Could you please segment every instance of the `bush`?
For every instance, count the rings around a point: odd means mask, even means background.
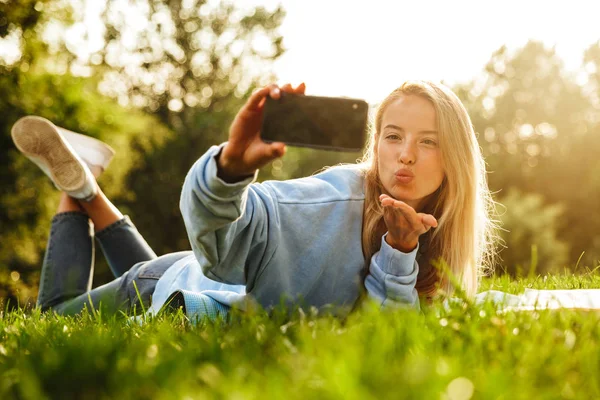
[[[500,253],[502,266],[500,270],[513,276],[532,273],[544,274],[566,265],[569,252],[569,245],[556,237],[560,227],[560,221],[564,211],[564,206],[560,204],[544,204],[544,197],[538,194],[524,193],[512,187],[506,195],[499,200],[498,213],[501,217],[503,229],[501,236],[507,247]]]

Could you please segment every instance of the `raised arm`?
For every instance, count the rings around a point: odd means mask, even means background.
[[[431,215],[417,212],[406,203],[396,200],[385,194],[379,197],[384,211],[384,221],[389,231],[383,236],[380,250],[372,256],[368,274],[365,280],[365,285],[370,298],[378,302],[383,306],[388,305],[406,305],[419,307],[418,294],[415,287],[418,271],[418,265],[416,261],[419,236],[426,232],[433,227],[437,227],[437,220]]]
[[[270,193],[259,185],[249,185],[255,180],[258,169],[275,158],[282,156],[285,150],[283,143],[263,143],[259,134],[265,97],[269,95],[276,98],[280,95],[280,90],[275,84],[255,92],[237,114],[230,128],[229,141],[220,146],[214,146],[197,161],[186,176],[180,199],[180,208],[192,248],[206,276],[212,279],[233,284],[252,284],[267,246],[267,236],[270,213],[274,213],[275,207]],[[293,90],[290,85],[284,85],[281,90],[303,93],[304,84]]]
[[[235,182],[255,173],[255,171],[274,159],[282,156],[285,152],[285,144],[277,142],[267,144],[260,137],[260,130],[266,97],[269,96],[275,99],[279,99],[281,90],[289,92],[303,94],[305,89],[305,84],[299,85],[296,89],[292,89],[291,85],[287,84],[280,88],[275,85],[270,85],[255,92],[237,114],[230,128],[229,138],[227,143],[218,159],[219,177],[226,182]]]

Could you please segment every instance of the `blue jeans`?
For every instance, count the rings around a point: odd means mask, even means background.
[[[168,268],[180,259],[190,254],[189,250],[158,257],[144,239],[127,216],[96,233],[96,238],[114,276],[114,280],[92,290],[92,283],[94,260],[94,235],[87,215],[80,212],[65,212],[54,215],[42,269],[37,304],[43,311],[52,310],[59,314],[73,315],[78,313],[88,306],[112,314],[121,311],[129,314],[138,312],[149,307],[156,283]]]

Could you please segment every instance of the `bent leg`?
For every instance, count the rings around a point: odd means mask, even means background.
[[[41,272],[40,285],[37,303],[44,310],[86,292],[91,288],[93,271],[94,255],[94,246],[90,223],[87,215],[79,211],[69,211],[56,214],[52,220],[50,234]]]
[[[104,229],[96,233],[96,238],[115,277],[120,277],[133,266],[140,262],[154,260],[157,256],[130,220],[128,216],[124,216],[123,218],[115,222]]]
[[[96,232],[96,237],[112,272],[115,277],[120,277],[135,264],[144,261],[148,261],[156,258],[157,256],[136,228],[128,217],[123,215],[118,209],[106,196],[98,187],[98,193],[94,199],[88,202],[80,201],[79,203],[93,221]]]
[[[110,315],[121,311],[126,314],[137,314],[149,308],[152,302],[152,297],[157,283],[161,276],[176,262],[189,255],[189,250],[161,256],[152,260],[138,263],[120,277],[104,285],[59,304],[53,306],[52,310],[63,315],[73,315],[77,314],[87,307],[96,310],[100,309],[104,313]]]
[[[102,310],[103,314],[111,315],[120,311],[127,312],[129,308],[128,300],[122,294],[122,289],[123,283],[122,278],[118,278],[113,281],[70,299],[50,307],[53,311],[59,314],[72,316],[78,314],[86,308],[89,310]]]

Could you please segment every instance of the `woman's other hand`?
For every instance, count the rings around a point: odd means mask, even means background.
[[[385,241],[392,247],[400,251],[407,253],[415,249],[418,243],[419,236],[426,232],[431,228],[437,227],[437,219],[430,214],[418,213],[409,205],[382,193],[379,198],[383,207],[384,216],[384,220],[388,230],[388,234]]]
[[[280,88],[274,84],[265,87],[253,93],[246,103],[237,114],[230,128],[228,142],[223,149],[218,160],[218,176],[227,182],[235,182],[253,174],[257,170],[271,161],[284,155],[285,151],[285,144],[280,142],[266,143],[260,139],[260,130],[266,97],[269,96],[274,99],[279,99],[281,91],[299,94],[305,94],[305,84],[303,83],[294,89],[289,83]]]

